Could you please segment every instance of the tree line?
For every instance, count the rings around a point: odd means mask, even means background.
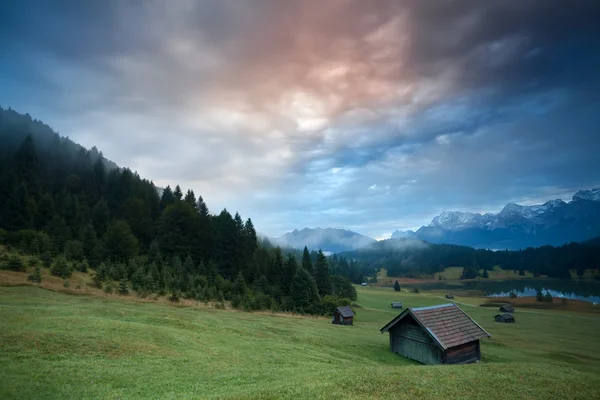
[[[356,292],[349,278],[356,273],[347,262],[331,264],[323,252],[291,251],[272,246],[267,240],[259,241],[251,218],[246,219],[225,209],[216,215],[212,215],[202,197],[177,185],[159,190],[152,182],[125,168],[119,168],[95,149],[88,150],[55,133],[45,125],[24,115],[0,108],[0,244],[4,245],[0,266],[17,270],[26,269],[8,249],[34,256],[55,275],[68,278],[75,269],[84,272],[93,269],[93,285],[108,288],[117,283],[122,290],[132,289],[140,296],[151,294],[165,295],[174,301],[184,298],[223,303],[228,300],[233,306],[250,310],[267,309],[320,314],[356,299]],[[35,271],[31,279],[39,279]]]
[[[481,276],[485,278],[496,264],[506,270],[518,271],[522,276],[526,270],[532,272],[534,276],[546,275],[553,278],[570,279],[570,270],[575,269],[579,276],[583,276],[585,269],[600,269],[600,239],[579,243],[572,243],[561,246],[543,246],[536,248],[529,247],[521,250],[511,251],[495,251],[464,246],[441,244],[433,244],[407,239],[391,239],[376,243],[369,248],[343,253],[341,255],[360,264],[360,268],[370,275],[379,268],[386,268],[389,276],[414,277],[432,276],[437,272],[441,272],[447,267],[459,266],[464,268],[462,278],[469,279]]]

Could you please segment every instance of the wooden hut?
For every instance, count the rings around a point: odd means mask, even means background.
[[[392,308],[402,309],[403,307],[403,303],[399,302],[392,302],[391,305]]]
[[[332,319],[332,324],[347,325],[353,325],[353,319],[355,315],[351,307],[349,306],[340,306],[342,307],[337,307],[333,314]]]
[[[496,322],[511,323],[515,323],[515,318],[513,314],[507,313],[502,313],[504,314],[499,314],[495,316],[494,317]]]
[[[481,359],[479,339],[488,338],[492,336],[454,304],[445,304],[435,306],[418,308],[409,308],[405,310],[381,329],[381,333],[389,332],[390,350],[396,353],[425,364],[463,364],[477,362]]]
[[[454,295],[450,294],[446,294],[445,297],[448,299],[454,299]]]
[[[500,311],[503,313],[512,313],[515,311],[513,306],[509,304],[508,304],[500,307],[499,310]]]

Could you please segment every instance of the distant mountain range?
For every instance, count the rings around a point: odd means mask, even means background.
[[[430,224],[415,231],[395,231],[391,238],[402,238],[419,239],[432,243],[465,245],[477,248],[502,249],[517,249],[531,246],[560,245],[574,241],[579,242],[591,239],[600,235],[600,189],[580,190],[573,196],[572,201],[552,200],[540,205],[524,206],[509,202],[498,214],[488,213],[484,214],[467,212],[444,212],[434,218]]]
[[[352,231],[336,228],[325,228],[327,229],[317,228],[313,229],[307,228],[300,230],[296,229],[277,238],[270,239],[272,243],[283,247],[290,247],[298,249],[303,249],[305,245],[309,250],[317,250],[321,249],[325,252],[337,253],[338,252],[349,251],[361,248],[376,242],[376,240]]]

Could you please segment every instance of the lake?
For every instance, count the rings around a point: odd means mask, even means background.
[[[539,279],[521,279],[519,280],[487,281],[476,281],[458,282],[454,281],[450,282],[437,282],[418,284],[405,284],[402,286],[417,287],[424,290],[446,290],[450,291],[471,290],[482,291],[485,296],[496,297],[507,297],[511,292],[515,293],[518,297],[535,296],[538,290],[544,292],[548,291],[554,297],[580,300],[600,304],[600,281]]]

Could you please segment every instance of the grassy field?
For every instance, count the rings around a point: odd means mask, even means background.
[[[499,324],[492,322],[495,309],[461,306],[493,336],[482,342],[483,361],[478,364],[459,366],[422,366],[388,351],[388,336],[377,331],[399,312],[388,307],[391,300],[401,300],[408,306],[423,306],[444,303],[434,294],[397,293],[388,288],[358,287],[360,306],[353,327],[331,325],[329,319],[188,307],[99,296],[68,294],[27,286],[0,288],[0,399],[83,399],[304,398],[361,399],[365,398],[436,399],[491,399],[538,398],[585,399],[600,398],[600,317],[583,313],[548,311],[541,313],[516,310],[517,324]],[[476,299],[457,297],[456,301],[476,304]]]

